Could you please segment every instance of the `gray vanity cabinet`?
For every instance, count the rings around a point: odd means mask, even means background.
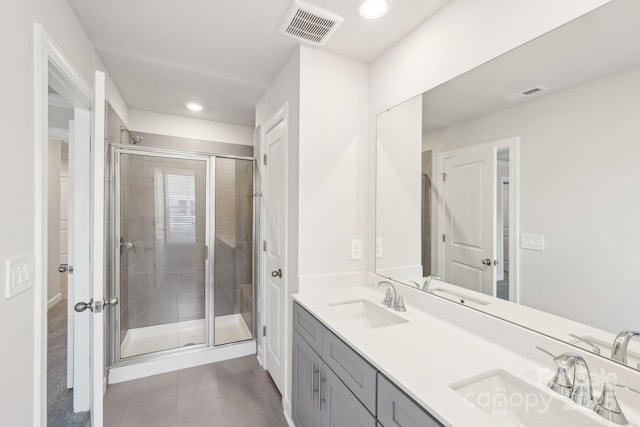
[[[381,374],[378,374],[378,419],[380,423],[386,427],[439,427],[442,425],[438,422],[391,382]]]
[[[293,350],[292,367],[293,371],[292,380],[292,419],[297,427],[321,427],[321,418],[320,405],[318,393],[319,389],[319,377],[322,365],[322,361],[320,357],[306,341],[301,336],[296,330],[293,331]]]
[[[425,411],[382,375],[353,349],[325,327],[322,323],[295,302],[293,311],[292,406],[292,419],[297,427],[435,427],[441,425]]]
[[[325,366],[323,373],[322,396],[322,427],[376,427],[376,420],[372,414],[361,404],[355,396],[336,375],[334,372]]]

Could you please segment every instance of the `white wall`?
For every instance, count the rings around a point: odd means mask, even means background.
[[[486,116],[425,135],[425,143],[434,153],[513,136],[520,136],[520,228],[522,233],[543,234],[545,241],[544,251],[520,250],[520,300],[522,304],[615,333],[638,325],[638,313],[640,265],[637,261],[637,242],[640,237],[640,200],[635,196],[640,178],[636,161],[640,156],[640,146],[634,142],[640,133],[640,68],[638,68]]]
[[[141,110],[128,109],[128,120],[121,116],[131,130],[141,132],[210,141],[244,145],[253,145],[253,128],[246,126],[237,125],[194,118],[171,115]]]
[[[393,47],[375,60],[371,65],[373,113],[378,113],[461,74],[610,1],[606,0],[483,0],[455,0],[448,3],[433,16]]]
[[[34,115],[34,22],[41,23],[62,51],[76,67],[87,82],[92,86],[94,79],[94,70],[104,68],[83,28],[75,16],[66,0],[21,0],[2,2],[2,12],[0,16],[0,49],[4,57],[0,82],[0,91],[3,95],[0,104],[0,126],[3,131],[3,155],[0,161],[0,192],[4,200],[10,200],[13,208],[4,210],[0,227],[0,278],[5,278],[5,260],[13,256],[34,251],[34,232],[35,226],[34,205],[35,177],[34,162],[35,148]],[[34,354],[34,290],[30,289],[9,300],[0,295],[0,342],[11,345],[4,345],[0,357],[0,410],[3,425],[22,426],[32,425],[34,414],[34,358],[40,356]],[[43,287],[45,283],[36,283],[36,286]]]
[[[366,240],[366,210],[368,131],[368,94],[369,70],[366,64],[320,50],[306,47],[301,47],[300,169],[299,272],[300,277],[342,272],[363,271],[365,267],[363,259],[351,260],[351,238]]]
[[[376,273],[387,277],[408,278],[422,278],[421,245],[421,182],[422,159],[420,155],[422,144],[422,96],[418,96],[397,107],[378,115],[377,134],[377,160],[376,205],[376,237],[382,245],[382,256],[376,255]]]

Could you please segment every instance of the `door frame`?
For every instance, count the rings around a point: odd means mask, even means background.
[[[518,243],[520,232],[519,197],[520,189],[520,136],[515,136],[509,138],[477,144],[438,153],[437,160],[437,174],[438,178],[436,182],[440,183],[442,175],[445,169],[445,159],[459,155],[492,148],[497,156],[497,150],[509,148],[509,204],[510,224],[509,247],[510,270],[509,279],[510,302],[520,303],[520,294],[519,290],[520,282],[519,270],[520,248]],[[436,204],[437,214],[433,217],[437,218],[437,263],[438,273],[443,274],[445,265],[444,252],[445,244],[440,237],[445,233],[445,216],[444,191],[439,190]],[[495,295],[496,286],[495,282],[493,286]],[[494,232],[494,241],[496,236]]]
[[[35,188],[34,197],[35,206],[34,261],[35,280],[34,293],[34,377],[33,423],[34,427],[46,427],[47,417],[47,296],[46,286],[47,280],[48,209],[47,196],[48,192],[47,171],[48,145],[48,96],[49,73],[53,75],[60,87],[64,88],[62,95],[78,107],[91,111],[93,117],[93,101],[94,97],[92,88],[73,64],[64,54],[47,32],[40,24],[34,22],[34,131]]]
[[[289,220],[288,210],[289,202],[288,192],[289,186],[289,103],[285,102],[260,128],[260,144],[256,163],[259,171],[260,187],[262,198],[260,205],[260,234],[258,243],[261,247],[259,262],[260,273],[259,271],[260,282],[258,287],[260,298],[260,308],[258,336],[258,359],[264,369],[268,371],[268,364],[266,354],[266,338],[263,332],[266,327],[266,322],[268,310],[266,294],[267,274],[267,265],[266,253],[263,248],[263,243],[266,239],[266,233],[268,221],[265,199],[269,196],[269,186],[263,166],[266,152],[266,136],[278,124],[283,123],[283,177],[285,184],[283,199],[284,210],[283,239],[283,270],[284,274],[282,278],[284,302],[282,301],[284,309],[283,320],[285,330],[280,332],[283,334],[282,348],[284,372],[282,395],[285,411],[290,407],[290,383],[287,378],[288,368],[290,364],[290,356],[287,350],[291,344],[291,333],[289,329],[291,316],[291,308],[288,304],[289,296],[289,251],[288,242],[289,232],[288,228]]]

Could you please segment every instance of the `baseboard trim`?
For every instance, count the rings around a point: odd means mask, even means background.
[[[59,293],[56,295],[48,301],[47,306],[47,310],[51,309],[54,306],[62,300],[62,295],[63,294]]]

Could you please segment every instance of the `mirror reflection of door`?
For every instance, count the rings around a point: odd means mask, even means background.
[[[440,154],[439,170],[443,171],[435,182],[437,187],[432,194],[441,194],[438,219],[442,223],[439,227],[439,265],[445,281],[478,292],[506,300],[515,300],[516,294],[513,282],[509,280],[509,266],[510,254],[514,248],[510,247],[510,213],[513,188],[508,184],[516,166],[510,158],[510,145],[497,141],[492,143],[481,144]],[[423,241],[426,229],[423,226]]]
[[[445,281],[475,291],[494,296],[495,280],[495,270],[496,203],[496,188],[495,181],[497,160],[494,147],[489,145],[460,150],[450,154],[442,153],[441,158],[444,169],[441,181],[441,190],[444,195],[443,215],[444,219],[443,248],[443,271]]]

